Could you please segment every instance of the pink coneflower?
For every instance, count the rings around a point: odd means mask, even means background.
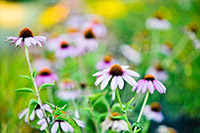
[[[153,120],[157,122],[162,122],[164,118],[164,117],[161,111],[161,107],[160,103],[156,102],[154,102],[150,105],[146,105],[144,109],[144,112],[143,113],[147,120]]]
[[[156,11],[153,16],[153,18],[149,18],[146,23],[147,28],[151,29],[160,30],[168,30],[171,26],[170,22],[164,18],[164,14],[163,16],[162,12],[158,11]]]
[[[30,114],[30,119],[31,121],[35,119],[35,113],[38,117],[38,118],[42,119],[44,117],[41,109],[39,103],[33,111],[31,115]],[[25,119],[24,119],[27,124],[28,120],[28,116],[29,108],[27,108],[23,110],[19,115],[19,119],[21,119],[24,115],[25,117]],[[45,104],[43,105],[42,105],[44,109],[45,110],[49,112],[50,113],[52,113],[52,109],[48,106],[50,105]]]
[[[16,46],[24,47],[25,44],[28,48],[29,47],[32,45],[39,45],[40,47],[44,46],[44,43],[46,43],[46,37],[42,36],[33,36],[33,32],[28,28],[23,28],[20,32],[18,37],[7,37],[6,43],[8,41],[12,41],[11,44],[17,43],[16,44]]]
[[[39,71],[43,69],[45,67],[46,67],[50,68],[51,66],[51,62],[48,60],[44,58],[38,57],[40,58],[35,59],[32,63],[33,64],[33,68]]]
[[[58,79],[56,75],[52,73],[50,69],[46,67],[45,67],[40,71],[38,76],[36,76],[35,81],[38,87],[39,86],[40,86],[45,83],[53,83],[54,80],[56,82]]]
[[[168,76],[167,72],[165,70],[161,64],[159,63],[155,63],[155,65],[151,67],[147,70],[147,73],[155,76],[158,80],[163,81],[163,82],[167,80]]]
[[[53,127],[52,125],[51,131],[52,133],[56,133],[58,129],[59,125],[60,127],[60,129],[65,132],[69,132],[73,133],[74,132],[74,128],[67,122],[62,120],[54,120],[53,122]],[[47,125],[44,119],[42,119],[36,124],[41,125],[43,126],[40,128],[41,131],[45,129],[47,126]],[[79,127],[85,127],[85,125],[83,121],[72,118],[75,120]],[[66,114],[66,112],[62,111],[61,112],[62,114]],[[58,117],[58,115],[54,115],[54,119],[57,117]]]
[[[111,79],[112,77],[111,85],[111,89],[114,90],[119,86],[120,89],[123,89],[124,85],[124,83],[123,79],[127,82],[132,86],[136,86],[137,84],[137,83],[131,76],[139,77],[140,75],[134,71],[130,70],[128,70],[129,66],[121,66],[117,64],[116,64],[111,67],[102,71],[96,73],[92,76],[98,76],[96,82],[94,83],[95,85],[96,86],[101,83],[101,90],[103,90],[107,85]]]
[[[171,127],[169,127],[165,125],[159,125],[161,126],[157,126],[159,127],[157,128],[155,133],[178,133],[176,129]]]
[[[161,46],[161,52],[166,55],[170,55],[173,48],[173,44],[169,41],[165,41]]]
[[[95,36],[91,28],[87,29],[86,29],[83,34],[83,35],[79,37],[77,41],[77,45],[79,50],[83,52],[81,53],[89,52],[93,52],[98,49],[98,43],[96,39],[95,40]]]
[[[114,66],[114,62],[112,56],[108,55],[107,55],[105,56],[104,56],[103,60],[98,62],[96,65],[96,68],[99,70],[103,70],[107,68],[110,68],[113,64]]]
[[[117,112],[112,112],[110,116],[107,116],[105,120],[101,123],[102,129],[102,133],[104,133],[108,130],[111,129],[112,131],[116,131],[120,132],[126,130],[128,130],[128,126],[126,122],[123,120],[113,118],[117,116],[122,116]]]
[[[147,90],[147,88],[152,95],[155,89],[156,90],[160,93],[163,94],[161,93],[166,93],[166,88],[160,81],[156,80],[154,76],[150,74],[148,74],[144,77],[145,78],[138,81],[138,85],[131,90],[134,91],[135,91],[136,87],[137,89],[137,93],[139,93],[142,89],[142,93],[145,93]]]
[[[59,58],[74,57],[78,55],[78,51],[75,47],[70,45],[69,42],[65,41],[61,41],[60,43],[60,47],[57,49],[56,53],[56,57]]]
[[[75,83],[72,81],[68,79],[64,80],[59,84],[59,90],[57,91],[57,95],[60,99],[67,100],[73,100],[79,97],[81,93],[81,91],[76,89],[75,87]]]

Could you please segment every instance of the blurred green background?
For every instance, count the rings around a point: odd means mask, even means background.
[[[29,100],[34,95],[28,94],[16,93],[12,90],[25,86],[31,86],[31,84],[25,80],[20,78],[18,75],[28,75],[29,73],[25,57],[23,48],[16,48],[5,43],[4,42],[7,36],[17,36],[19,31],[24,27],[30,27],[36,34],[42,31],[48,31],[53,33],[64,31],[61,27],[70,14],[74,14],[93,13],[102,15],[105,19],[105,23],[108,28],[108,33],[116,37],[111,39],[110,40],[109,45],[114,45],[118,46],[125,43],[130,44],[134,43],[138,48],[142,45],[147,45],[151,40],[151,32],[146,30],[145,21],[157,10],[161,10],[172,24],[172,28],[167,31],[160,32],[160,44],[169,39],[175,46],[177,44],[184,34],[182,30],[189,22],[196,22],[200,26],[200,0],[142,0],[144,1],[136,0],[71,0],[67,1],[67,7],[54,7],[59,1],[51,0],[12,0],[4,1],[0,0],[0,5],[0,87],[0,132],[4,133],[9,132],[25,132],[28,130],[31,132],[37,132],[38,130],[31,129],[24,121],[18,119],[18,113],[23,109],[27,107]],[[193,48],[192,41],[187,41],[186,46],[177,58],[169,57],[160,57],[160,61],[161,61],[168,73],[168,80],[164,82],[167,88],[167,93],[164,95],[155,94],[150,96],[148,103],[155,101],[159,101],[162,105],[164,114],[166,119],[163,123],[176,128],[180,132],[200,132],[200,63],[200,51]],[[134,68],[143,76],[147,67],[144,61],[138,66],[131,66]],[[129,91],[123,93],[123,101],[130,100]],[[114,52],[116,57],[122,57],[116,50],[111,48],[110,51]],[[42,100],[47,100],[46,92],[42,90]],[[149,33],[140,41],[141,34],[145,31]],[[142,94],[136,95],[134,91],[132,96],[136,96],[137,99],[141,99]],[[93,84],[94,78],[88,76],[90,84]],[[91,74],[96,71],[94,68],[95,64],[88,63],[93,67]],[[173,62],[169,66],[167,62],[162,62],[165,59]],[[136,111],[139,111],[141,103],[137,103]],[[145,54],[146,50],[142,50],[142,54]],[[197,37],[200,37],[199,32],[197,32]],[[64,10],[57,10],[62,8]]]

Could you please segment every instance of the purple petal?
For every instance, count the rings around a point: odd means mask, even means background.
[[[156,80],[162,88],[164,93],[166,93],[166,88],[160,81]]]
[[[66,122],[60,122],[61,127],[64,132],[68,132],[69,128],[68,130],[68,126]]]
[[[139,77],[141,76],[136,72],[131,70],[125,70],[125,73],[132,76]]]
[[[117,78],[118,77],[114,76],[111,82],[111,90],[115,90],[117,87],[118,82],[117,84]]]
[[[108,76],[110,75],[108,74],[104,74],[102,75],[98,78],[97,79],[95,83],[94,82],[95,86],[96,86]]]
[[[147,90],[147,81],[145,81],[142,89],[142,93],[145,93]]]
[[[30,120],[34,120],[35,116],[35,110],[33,110],[32,114],[30,116]]]
[[[161,87],[157,81],[158,80],[154,80],[153,82],[155,87],[156,88],[158,92],[162,94],[164,92]]]
[[[27,112],[28,114],[29,109],[27,108],[25,109],[20,113],[18,118],[21,119]]]
[[[139,93],[142,89],[145,83],[145,80],[139,80],[138,83],[137,93]]]
[[[120,89],[123,89],[124,85],[124,82],[121,76],[116,77],[118,78],[117,81],[118,79],[118,84]]]
[[[41,109],[36,109],[36,113],[39,118],[42,119],[43,118],[43,114]]]
[[[147,86],[149,90],[149,91],[152,95],[154,91],[154,87],[152,81],[147,81]]]
[[[19,38],[16,42],[16,46],[20,45],[20,44],[22,40],[22,38]]]
[[[111,76],[106,77],[101,84],[101,90],[102,90],[106,87],[109,82],[109,81],[112,77],[112,75],[109,75]]]
[[[51,131],[52,133],[56,133],[57,131],[59,122],[55,122],[52,127]]]
[[[136,86],[137,84],[137,83],[133,78],[128,75],[124,73],[122,76],[125,81],[127,82],[132,86]]]

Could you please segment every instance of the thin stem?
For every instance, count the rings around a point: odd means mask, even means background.
[[[130,132],[131,133],[132,131],[130,124],[128,120],[126,112],[123,114],[123,115],[125,119],[128,126],[128,128]],[[121,109],[123,109],[122,103],[120,97],[118,88],[116,88],[117,98],[120,105]]]
[[[29,57],[28,47],[26,45],[25,47],[25,53],[28,65],[31,76],[32,81],[36,92],[36,96],[37,98],[41,109],[45,120],[48,126],[48,129],[50,133],[51,133],[51,130],[49,125],[48,120],[45,113],[44,109],[42,105],[41,98],[40,98],[38,89],[33,76],[32,75],[33,72],[32,69]]]
[[[94,114],[93,109],[91,105],[90,100],[88,100],[88,103],[92,117],[93,122],[94,122],[96,133],[100,133],[99,132],[96,120]]]
[[[142,107],[140,111],[140,113],[138,117],[137,122],[139,122],[141,118],[144,108],[148,99],[149,93],[149,91],[147,91],[146,94]],[[135,133],[135,132],[137,128],[136,126],[134,129],[134,133]]]

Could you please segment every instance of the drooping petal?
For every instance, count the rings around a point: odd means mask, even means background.
[[[129,68],[129,66],[125,65],[126,66],[121,66],[123,70],[125,70]]]
[[[143,80],[139,80],[138,83],[137,93],[139,93],[142,89],[145,83],[145,80],[141,79]]]
[[[145,81],[142,89],[142,93],[145,93],[147,90],[147,83],[148,85],[147,81]]]
[[[20,45],[20,44],[22,40],[22,38],[19,38],[16,42],[16,46]]]
[[[160,81],[156,80],[162,88],[164,93],[166,93],[166,88]]]
[[[64,132],[68,132],[69,128],[68,130],[68,124],[67,126],[66,122],[60,122],[61,127]]]
[[[35,110],[33,110],[32,114],[30,116],[30,120],[34,120],[35,116]]]
[[[137,77],[141,77],[140,76],[137,72],[130,70],[125,70],[124,72],[129,75]]]
[[[56,133],[57,131],[59,122],[55,121],[57,122],[54,122],[54,123],[51,130],[52,133]]]
[[[160,94],[164,93],[164,92],[160,86],[158,82],[155,82],[158,80],[154,80],[153,82],[156,89]]]
[[[128,75],[124,73],[122,76],[125,81],[127,82],[132,86],[136,86],[137,84],[137,83],[133,78]]]
[[[29,37],[29,39],[31,43],[31,44],[36,45],[36,43],[37,43],[35,39],[31,37]]]
[[[102,75],[98,78],[97,79],[95,83],[94,82],[95,86],[96,86],[108,76],[110,76],[108,74],[104,74]]]
[[[68,123],[66,122],[64,123],[68,126],[68,130],[72,133],[74,132],[74,128]]]
[[[46,122],[45,119],[42,119],[38,121],[37,124],[38,125],[42,125]]]
[[[42,119],[43,118],[43,114],[41,109],[36,109],[36,113],[39,118]]]
[[[25,109],[20,113],[18,118],[21,119],[27,112],[28,114],[28,110],[30,109],[27,108]]]
[[[24,42],[26,46],[27,44],[27,47],[30,47],[31,45],[31,40],[28,38],[23,39],[26,41]]]
[[[112,77],[112,75],[111,75],[107,77],[106,77],[101,84],[101,90],[103,90],[107,85]]]
[[[117,77],[115,76],[114,76],[111,82],[111,89],[114,90],[117,88],[117,83],[118,85],[117,81]]]
[[[47,126],[46,122],[41,126],[40,130],[43,131]]]
[[[28,113],[27,113],[24,120],[25,120],[26,124],[28,121]]]
[[[124,85],[124,82],[121,76],[116,77],[118,78],[118,84],[120,89],[123,89]]]
[[[103,72],[101,71],[99,72],[98,72],[92,75],[93,76],[98,76],[103,74]]]
[[[147,86],[149,90],[149,91],[152,95],[154,91],[154,87],[152,81],[147,81]]]

